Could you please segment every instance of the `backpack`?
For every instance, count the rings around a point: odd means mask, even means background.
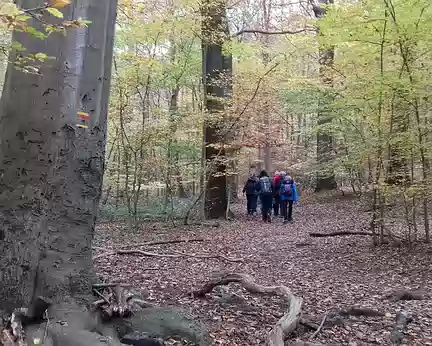
[[[269,194],[272,193],[272,188],[270,180],[268,177],[262,177],[260,180],[261,193],[265,194]]]
[[[283,195],[285,197],[290,197],[292,196],[294,191],[293,186],[293,182],[284,182],[281,186],[281,195]]]

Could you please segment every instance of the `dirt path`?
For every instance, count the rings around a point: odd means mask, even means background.
[[[99,225],[95,245],[107,248],[114,248],[127,244],[135,244],[157,239],[206,238],[206,242],[173,244],[145,247],[149,251],[168,254],[186,253],[204,255],[218,254],[233,258],[244,258],[240,264],[219,259],[200,259],[191,257],[173,258],[142,257],[127,255],[113,255],[98,259],[96,263],[99,274],[106,280],[129,282],[136,286],[149,291],[150,299],[163,305],[179,305],[208,325],[214,338],[214,345],[262,345],[268,331],[281,315],[284,308],[278,299],[251,296],[235,285],[218,288],[204,300],[194,299],[189,296],[191,291],[200,287],[212,273],[220,271],[236,271],[251,274],[260,284],[285,284],[304,299],[304,314],[321,319],[327,312],[354,306],[372,307],[386,313],[385,317],[353,319],[343,326],[324,330],[315,339],[324,343],[338,342],[344,345],[390,345],[390,332],[393,328],[396,310],[404,309],[413,313],[415,318],[407,333],[408,345],[432,345],[432,302],[430,298],[432,286],[431,252],[421,246],[411,251],[391,247],[371,248],[369,238],[354,236],[349,237],[310,239],[308,232],[329,232],[339,230],[361,230],[367,227],[369,215],[350,199],[307,200],[295,209],[293,224],[283,225],[279,219],[270,224],[264,224],[259,219],[249,220],[243,217],[231,222],[223,222],[219,228],[176,227],[160,224],[145,224],[142,230],[133,234],[117,225]],[[427,296],[427,300],[417,301],[391,302],[383,296],[395,289],[423,290]],[[312,335],[308,333],[298,336],[305,341]]]

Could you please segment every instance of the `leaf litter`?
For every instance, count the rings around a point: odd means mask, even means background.
[[[180,307],[209,328],[214,345],[246,346],[264,345],[268,332],[286,310],[278,297],[253,296],[236,284],[218,287],[203,299],[192,297],[191,292],[201,287],[217,273],[236,272],[249,274],[259,283],[265,285],[285,285],[304,300],[303,315],[318,325],[326,314],[353,307],[370,308],[382,312],[384,316],[364,317],[348,317],[344,324],[322,329],[314,338],[313,342],[327,344],[335,343],[352,346],[371,345],[392,345],[390,336],[395,324],[396,313],[401,310],[409,311],[415,317],[403,336],[406,345],[432,345],[431,256],[432,250],[423,244],[411,249],[390,246],[372,247],[370,237],[354,236],[323,238],[309,238],[309,232],[359,231],[367,229],[371,215],[355,200],[339,198],[320,199],[307,197],[294,211],[294,223],[285,225],[277,218],[270,224],[261,222],[258,217],[251,219],[241,216],[232,221],[221,222],[218,228],[206,226],[174,226],[161,223],[145,223],[139,230],[131,231],[124,224],[99,224],[95,239],[96,255],[101,254],[100,247],[108,251],[149,241],[201,238],[205,241],[152,245],[140,249],[160,254],[220,255],[230,258],[242,258],[241,262],[226,261],[222,258],[202,258],[183,256],[177,258],[114,254],[96,259],[95,263],[98,274],[104,281],[129,283],[141,290],[149,302],[159,305]],[[385,297],[397,290],[421,291],[424,295],[423,300],[393,301]],[[297,338],[305,341],[312,337],[314,331],[299,328],[286,345],[293,343]],[[243,215],[244,205],[236,205],[235,215]],[[171,345],[187,345],[176,340]]]

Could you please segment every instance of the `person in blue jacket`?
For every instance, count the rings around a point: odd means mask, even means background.
[[[280,189],[281,207],[282,214],[284,218],[284,223],[291,222],[292,218],[293,202],[298,201],[298,195],[296,185],[294,181],[291,176],[287,175],[282,178]]]

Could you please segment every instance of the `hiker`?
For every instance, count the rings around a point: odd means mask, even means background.
[[[261,202],[261,207],[262,217],[263,221],[271,223],[271,213],[273,194],[273,184],[266,171],[264,170],[260,172],[259,179],[259,194]]]
[[[294,181],[291,176],[287,175],[281,178],[280,192],[281,202],[281,212],[284,218],[284,223],[291,222],[292,220],[292,215],[293,203],[298,200],[298,195],[296,185]]]
[[[279,216],[280,206],[280,172],[276,170],[275,175],[273,181],[273,187],[274,185],[273,194],[273,212],[275,217]]]
[[[257,202],[259,186],[258,187],[259,182],[258,179],[255,174],[252,174],[248,179],[244,186],[243,190],[243,194],[246,194],[247,202],[247,215],[253,215],[256,213],[257,209]]]

